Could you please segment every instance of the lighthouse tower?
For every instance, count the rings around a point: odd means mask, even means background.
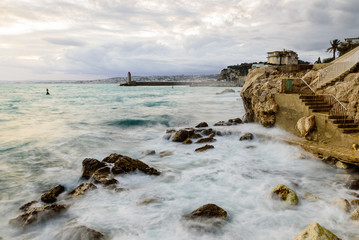
[[[132,84],[131,78],[131,74],[132,73],[128,72],[127,84],[130,85]]]

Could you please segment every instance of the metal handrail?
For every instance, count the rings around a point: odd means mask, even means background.
[[[339,58],[337,62],[336,60],[334,63],[323,69],[319,70],[319,77],[317,83],[317,89],[318,89],[327,83],[338,77],[339,77],[344,73],[356,65],[359,61],[359,46],[348,53]]]
[[[299,78],[303,81],[301,82],[304,82],[309,89],[315,94],[315,92],[313,88],[302,78]]]

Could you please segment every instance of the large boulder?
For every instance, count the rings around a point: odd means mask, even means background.
[[[195,219],[202,220],[214,218],[225,219],[227,218],[227,213],[225,210],[218,206],[214,204],[207,204],[195,210],[190,213],[185,215],[185,218],[192,219],[192,220]]]
[[[295,192],[290,189],[284,185],[282,184],[278,184],[271,192],[271,197],[275,199],[278,199],[287,203],[290,205],[297,205],[299,200]]]
[[[330,231],[319,224],[315,222],[311,222],[309,226],[302,231],[294,240],[342,240],[336,236]]]
[[[35,208],[32,209],[9,221],[10,224],[23,227],[36,224],[38,223],[54,217],[58,215],[67,209],[68,205],[58,204],[52,204],[50,205],[46,205],[41,207]]]
[[[83,160],[82,165],[83,169],[82,178],[87,179],[89,179],[98,169],[106,167],[106,164],[103,162],[98,161],[100,160],[89,158],[87,158]]]
[[[68,227],[64,229],[56,235],[54,240],[100,240],[105,239],[105,235],[102,233],[84,226],[77,226],[73,227]]]
[[[118,154],[113,153],[108,157],[103,160],[104,161],[109,161],[114,162],[114,165],[112,169],[112,173],[115,174],[122,174],[134,172],[138,170],[145,174],[150,175],[160,175],[159,171],[151,167],[139,160]]]
[[[301,136],[305,137],[306,136],[313,130],[314,130],[316,124],[315,123],[315,116],[313,115],[309,116],[306,116],[299,119],[297,123],[297,128],[299,131]]]
[[[46,203],[52,203],[56,202],[57,198],[58,195],[65,191],[65,187],[61,185],[57,185],[46,192],[41,196],[41,201],[42,201]]]
[[[199,124],[194,127],[196,128],[201,128],[208,127],[208,124],[206,122],[203,122],[199,123]]]

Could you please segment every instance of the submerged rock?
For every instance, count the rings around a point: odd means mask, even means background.
[[[43,206],[41,205],[42,204],[37,201],[33,201],[29,202],[23,205],[18,209],[21,211],[26,212],[30,210],[31,209]]]
[[[334,157],[330,156],[326,157],[325,156],[322,160],[322,162],[323,162],[332,166],[333,167],[335,167],[337,162],[338,162],[338,159]]]
[[[359,190],[359,178],[358,180],[357,176],[350,176],[347,181],[345,186],[349,189],[354,190]]]
[[[271,192],[271,197],[275,199],[278,199],[284,201],[290,205],[297,205],[299,200],[295,192],[290,189],[284,185],[282,184],[278,184]]]
[[[359,221],[359,209],[355,209],[352,213],[351,212],[350,219],[355,221]]]
[[[55,240],[71,240],[69,239],[78,240],[100,240],[105,239],[105,235],[102,233],[84,226],[76,226],[74,227],[69,227],[64,229],[55,236]]]
[[[100,183],[104,185],[105,186],[114,185],[112,184],[117,184],[118,182],[119,181],[111,177],[98,177],[96,176],[94,177],[95,183]]]
[[[202,122],[200,123],[195,127],[197,128],[201,128],[208,127],[208,124],[206,122]]]
[[[211,128],[207,128],[209,129],[205,129],[201,131],[201,134],[207,136],[212,135],[210,134],[214,133],[213,129]]]
[[[312,194],[306,193],[302,196],[307,200],[313,202],[319,200],[321,199],[319,197]]]
[[[359,207],[359,199],[352,199],[354,200],[350,200],[350,203],[352,207],[357,208]]]
[[[245,133],[242,135],[241,136],[239,140],[241,141],[248,140],[253,140],[254,136],[253,134],[248,132],[249,133]]]
[[[349,212],[351,208],[350,204],[348,200],[343,198],[338,198],[340,199],[336,199],[331,202],[332,204],[346,212]]]
[[[227,93],[235,93],[235,90],[231,89],[226,89],[221,92],[215,94],[218,95],[219,95]]]
[[[192,140],[189,138],[187,138],[184,142],[183,140],[183,144],[192,144]]]
[[[157,197],[149,197],[151,198],[147,198],[143,199],[136,204],[140,206],[148,205],[153,203],[157,203],[161,202],[161,199]]]
[[[76,197],[79,196],[84,195],[87,191],[97,189],[97,188],[94,184],[90,183],[83,183],[81,184],[70,192],[69,193],[72,197]]]
[[[103,162],[98,161],[100,160],[89,158],[85,158],[82,163],[83,169],[82,178],[87,179],[89,179],[98,169],[106,167],[106,164]]]
[[[227,213],[225,210],[218,206],[214,204],[206,204],[190,213],[185,215],[184,217],[188,219],[196,219],[203,220],[213,218],[227,219]]]
[[[229,119],[227,123],[228,124],[233,125],[242,124],[243,122],[240,118],[237,118],[233,119]]]
[[[198,143],[205,143],[214,142],[217,140],[212,137],[207,137],[209,138],[204,138],[200,139],[197,141],[195,142]]]
[[[67,209],[68,205],[58,204],[52,204],[50,205],[46,205],[41,207],[35,208],[32,209],[9,221],[10,224],[23,227],[30,225],[36,224],[38,223],[54,217],[58,215],[62,212]]]
[[[46,192],[41,196],[41,201],[42,201],[46,203],[52,203],[56,202],[57,198],[58,195],[65,191],[65,187],[61,185],[57,185]]]
[[[146,155],[155,155],[156,153],[156,151],[154,150],[147,150],[143,153]]]
[[[330,231],[319,224],[315,222],[311,222],[309,226],[302,231],[294,240],[342,240],[336,236]]]
[[[112,173],[115,174],[122,174],[129,173],[133,172],[137,170],[143,172],[144,174],[151,175],[160,175],[160,172],[144,163],[142,161],[125,156],[118,154],[113,153],[102,161],[109,161],[114,162],[114,165],[112,169]]]
[[[170,151],[163,151],[159,153],[159,154],[161,158],[164,157],[173,155],[174,154]]]
[[[215,148],[214,147],[213,145],[205,145],[205,146],[195,149],[196,152],[199,152],[197,151],[201,152],[211,149]]]

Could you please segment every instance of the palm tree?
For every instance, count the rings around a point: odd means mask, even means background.
[[[336,52],[338,49],[341,43],[341,41],[337,39],[333,39],[335,40],[330,41],[331,47],[326,50],[328,52],[333,52],[333,59],[335,59]]]

